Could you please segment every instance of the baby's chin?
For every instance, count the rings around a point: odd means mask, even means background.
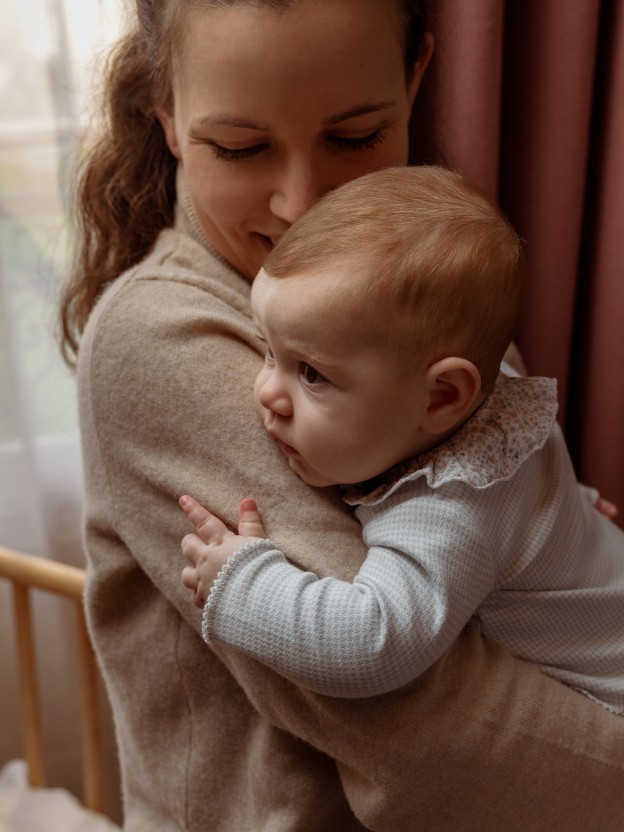
[[[303,482],[310,486],[318,488],[334,486],[340,484],[334,479],[326,476],[320,472],[301,465],[299,460],[295,458],[289,460],[291,468]]]

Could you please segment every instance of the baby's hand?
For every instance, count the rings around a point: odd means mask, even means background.
[[[222,522],[203,507],[194,498],[185,495],[180,498],[179,503],[191,521],[197,533],[185,535],[180,545],[189,565],[182,570],[182,584],[192,592],[192,601],[196,606],[203,608],[211,588],[220,570],[232,554],[252,539],[266,537],[260,516],[255,501],[248,498],[242,501],[239,507],[239,515],[238,536],[229,530]]]

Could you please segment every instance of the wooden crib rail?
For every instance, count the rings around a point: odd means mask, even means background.
[[[36,660],[30,590],[35,589],[65,597],[73,602],[76,614],[77,648],[80,676],[80,726],[82,750],[83,802],[87,808],[104,813],[104,786],[100,707],[98,699],[98,670],[86,627],[82,602],[86,572],[82,569],[0,547],[0,577],[12,583],[13,604],[18,665],[22,737],[25,758],[28,764],[30,786],[45,787],[47,783],[45,773],[39,689],[36,670]]]

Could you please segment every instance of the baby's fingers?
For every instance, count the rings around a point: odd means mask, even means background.
[[[261,519],[256,502],[250,498],[246,498],[241,503],[239,507],[239,519],[238,532],[240,536],[249,537],[266,538],[266,534]]]
[[[202,556],[206,550],[206,545],[198,535],[190,533],[186,535],[181,542],[181,550],[191,569],[195,569],[203,559]]]
[[[195,567],[190,565],[183,568],[181,575],[182,583],[187,590],[195,591],[197,587],[198,583],[198,579]]]
[[[233,534],[221,521],[202,506],[192,497],[185,495],[178,500],[180,505],[191,521],[201,539],[208,544],[220,542],[224,535]]]
[[[197,607],[203,609],[205,603],[205,599],[200,591],[200,580],[196,569],[192,566],[186,566],[182,571],[181,576],[183,586],[192,593],[191,598],[193,604]]]

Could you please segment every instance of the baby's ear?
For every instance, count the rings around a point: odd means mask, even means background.
[[[475,365],[465,359],[457,357],[447,357],[432,364],[425,372],[425,388],[428,402],[421,426],[424,431],[432,435],[442,434],[461,424],[469,414],[481,391],[481,376]]]

